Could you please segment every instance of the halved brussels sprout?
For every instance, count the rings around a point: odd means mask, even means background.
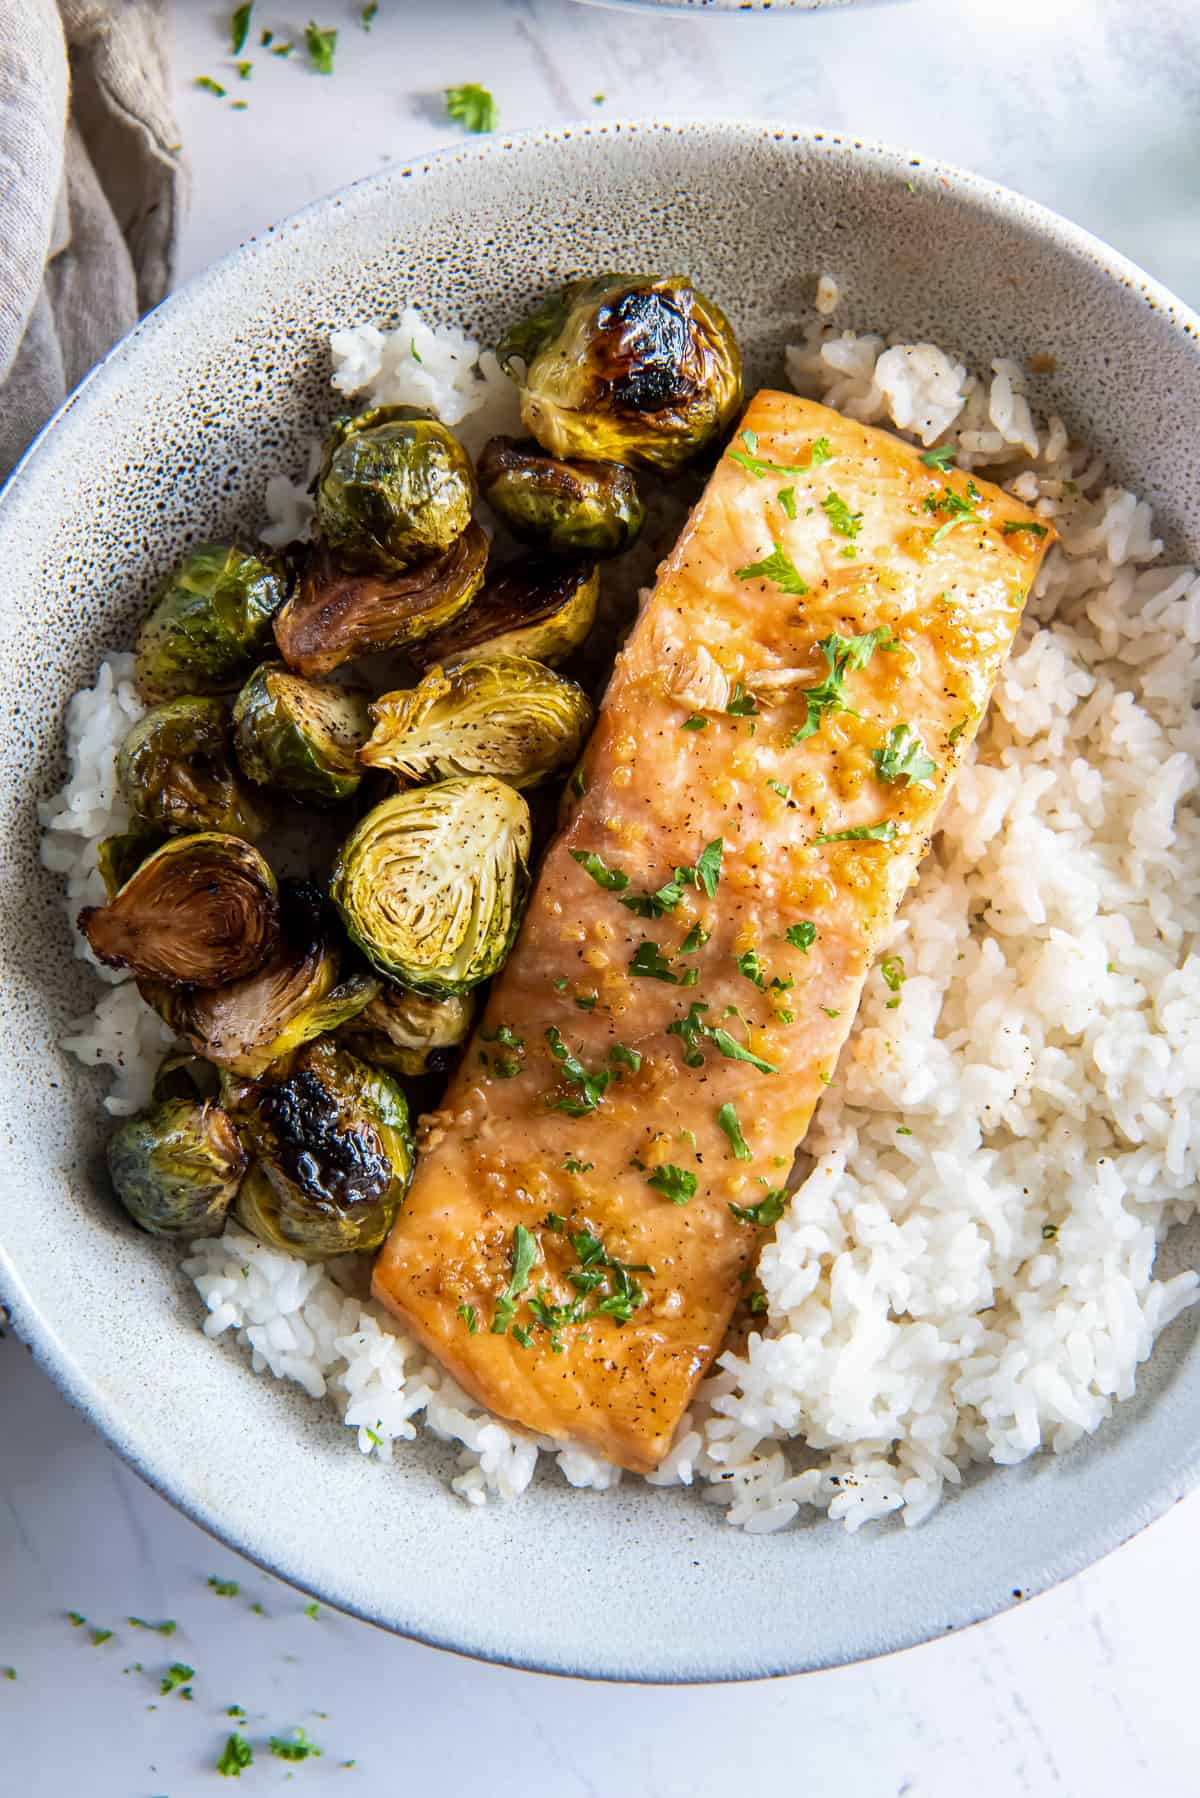
[[[237,697],[233,713],[238,761],[247,777],[258,784],[279,787],[312,804],[333,804],[352,797],[363,779],[356,753],[370,736],[370,718],[366,696],[358,691],[313,683],[289,671],[282,663],[260,665]]]
[[[338,984],[338,958],[333,917],[318,889],[307,881],[287,879],[280,882],[280,939],[275,950],[255,973],[212,990],[178,989],[155,982],[141,982],[140,992],[170,1027],[208,1061],[243,1077],[255,1078],[303,1044],[337,1029],[364,1009],[381,989],[378,978],[361,972]]]
[[[105,886],[107,898],[111,901],[144,860],[166,840],[166,832],[151,828],[134,819],[125,831],[103,839],[97,845],[97,865]]]
[[[267,562],[234,546],[205,545],[194,551],[160,589],[153,608],[141,628],[136,648],[135,681],[141,697],[151,705],[187,693],[213,693],[236,689],[249,673],[270,636],[271,620],[285,598],[285,582]]]
[[[338,1035],[346,1048],[371,1063],[410,1078],[447,1073],[457,1060],[457,1053],[469,1034],[475,1010],[474,994],[467,993],[443,997],[433,997],[386,985],[357,1018]]]
[[[452,623],[408,650],[409,657],[419,669],[498,655],[524,656],[550,666],[562,662],[586,639],[595,621],[600,587],[599,570],[595,563],[527,557],[504,570],[488,583],[477,600]]]
[[[616,462],[583,461],[570,463],[539,453],[535,442],[520,443],[509,437],[495,437],[486,444],[478,459],[478,477],[484,498],[518,538],[557,554],[611,556],[628,549],[640,533],[645,514],[634,475]]]
[[[238,779],[231,754],[229,713],[219,697],[185,695],[152,708],[127,734],[118,753],[116,768],[119,787],[135,819],[164,832],[225,831],[254,841],[266,827],[267,819]]]
[[[718,307],[682,277],[608,274],[570,284],[509,333],[497,352],[506,364],[519,355],[528,363],[521,385],[521,417],[526,428],[553,456],[589,458],[673,470],[694,457],[727,430],[742,405],[741,357],[731,326]]]
[[[107,1154],[112,1182],[124,1207],[142,1228],[154,1234],[199,1237],[219,1234],[247,1169],[247,1157],[226,1111],[214,1102],[193,1097],[169,1099],[124,1122],[110,1138]]]
[[[309,561],[297,595],[288,602],[275,621],[275,635],[280,654],[289,666],[307,677],[323,676],[350,659],[408,646],[441,629],[468,606],[483,583],[489,545],[483,530],[473,522],[449,548],[408,572],[386,575],[346,572],[335,565],[328,552],[318,547]]]
[[[284,1078],[251,1089],[238,1113],[238,1127],[257,1160],[240,1191],[236,1209],[238,1220],[263,1242],[310,1261],[378,1246],[386,1235],[412,1177],[414,1154],[405,1095],[389,1073],[372,1067],[326,1040],[310,1044],[290,1066]]]
[[[105,907],[84,907],[77,920],[96,956],[109,966],[128,967],[141,977],[175,986],[215,987],[254,972],[266,959],[277,941],[278,913],[276,880],[261,854],[238,836],[212,832],[170,839],[140,864]]]
[[[217,1070],[207,1059],[191,1053],[175,1052],[168,1055],[160,1065],[155,1077],[151,1096],[154,1103],[178,1099],[214,1099],[220,1096],[220,1080]]]
[[[475,496],[475,477],[468,454],[450,430],[426,410],[403,405],[382,405],[336,421],[326,442],[316,490],[316,516],[320,536],[345,568],[387,573],[402,571],[447,548],[467,528]]]
[[[529,892],[530,816],[526,802],[509,784],[484,776],[457,778],[392,796],[368,813],[340,848],[329,889],[349,936],[384,976],[418,992],[443,996],[464,992],[499,971],[514,940]]]
[[[464,663],[449,673],[435,666],[415,688],[383,695],[371,705],[376,730],[359,755],[367,767],[385,767],[408,783],[490,773],[518,788],[532,787],[575,759],[594,721],[593,707],[582,689],[534,660],[512,656],[496,656]]]

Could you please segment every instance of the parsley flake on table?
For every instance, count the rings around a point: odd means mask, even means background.
[[[785,594],[801,597],[809,594],[810,588],[779,543],[773,543],[771,555],[761,560],[734,570],[737,580],[763,579],[771,582]]]
[[[217,1595],[221,1597],[237,1597],[240,1589],[238,1581],[222,1579],[216,1576],[209,1576],[207,1582],[208,1586]]]
[[[291,1738],[271,1736],[268,1742],[269,1751],[273,1756],[289,1762],[299,1762],[322,1755],[322,1750],[308,1738],[302,1727],[296,1727]]]
[[[647,1176],[647,1185],[662,1193],[676,1205],[686,1205],[696,1193],[698,1182],[696,1174],[668,1162]]]
[[[372,23],[378,13],[378,0],[368,0],[368,3],[363,6],[360,13],[360,26],[365,31],[369,31]]]
[[[320,1615],[320,1607],[317,1601],[313,1601],[304,1607],[304,1615],[313,1620],[318,1620]]]
[[[595,883],[608,891],[621,892],[629,887],[629,877],[621,871],[609,868],[595,851],[569,850],[572,859],[581,866]]]
[[[18,1673],[16,1667],[12,1666],[7,1666],[2,1669],[4,1678],[8,1681],[15,1682],[18,1678]]]
[[[498,110],[493,96],[489,90],[477,83],[469,83],[445,90],[446,111],[449,117],[470,132],[480,134],[495,131],[498,121]]]
[[[253,0],[249,3],[240,5],[232,12],[230,23],[231,50],[233,55],[237,56],[243,48],[247,38],[253,6]]]
[[[171,1664],[161,1678],[160,1687],[160,1695],[166,1695],[180,1688],[186,1688],[195,1675],[195,1669],[181,1662]]]
[[[253,1753],[249,1744],[241,1734],[235,1732],[229,1736],[216,1765],[216,1771],[224,1777],[239,1778],[244,1770],[253,1763]]]
[[[892,784],[902,780],[909,786],[930,779],[936,772],[936,764],[927,754],[923,741],[908,723],[902,723],[889,730],[884,748],[872,750],[872,757],[878,778],[883,782]]]
[[[732,1104],[727,1102],[720,1107],[717,1114],[717,1124],[728,1141],[734,1157],[741,1161],[749,1161],[752,1157],[751,1151],[744,1138],[735,1108]]]
[[[768,1228],[774,1226],[784,1214],[788,1199],[786,1191],[782,1189],[771,1189],[755,1205],[745,1206],[730,1202],[729,1209],[736,1221],[760,1228]]]
[[[870,826],[861,826],[834,833],[820,833],[812,839],[816,845],[863,841],[878,841],[889,842],[895,839],[897,832],[895,824],[891,820]]]
[[[212,94],[217,97],[225,97],[226,89],[214,79],[206,75],[195,78],[194,85],[198,88]]]
[[[86,1622],[86,1617],[77,1611],[72,1610],[66,1613],[68,1619],[72,1627],[79,1628],[84,1626]]]
[[[305,45],[314,70],[322,75],[331,75],[334,71],[334,59],[338,33],[336,28],[320,28],[311,20],[305,28]]]
[[[848,539],[856,539],[861,528],[863,514],[852,512],[847,502],[832,488],[821,503],[821,507],[829,521],[832,529],[836,534]]]
[[[891,653],[899,647],[888,627],[877,627],[869,632],[846,638],[834,632],[820,641],[818,647],[827,662],[827,672],[824,679],[801,693],[806,703],[806,722],[791,733],[788,746],[793,746],[817,733],[826,714],[848,710],[844,697],[844,685],[847,675],[865,668],[877,649]]]

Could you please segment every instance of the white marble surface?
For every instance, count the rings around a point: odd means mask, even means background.
[[[212,1790],[230,1703],[247,1707],[252,1740],[302,1724],[326,1752],[296,1769],[261,1753],[246,1778],[265,1789],[293,1777],[312,1788],[394,1794],[479,1790],[504,1798],[542,1786],[566,1797],[676,1798],[775,1785],[847,1798],[1010,1798],[1193,1798],[1200,1789],[1200,1710],[1195,1697],[1195,1619],[1200,1599],[1200,1496],[1068,1586],[987,1625],[881,1663],[757,1687],[668,1690],[584,1686],[475,1665],[401,1642],[329,1613],[306,1617],[303,1598],[220,1548],[131,1476],[49,1385],[11,1335],[0,1343],[0,1664],[19,1676],[0,1680],[0,1793],[5,1798],[189,1798]],[[175,0],[179,115],[195,185],[181,273],[192,274],[245,236],[343,182],[453,139],[437,98],[448,83],[479,79],[495,90],[506,129],[603,114],[756,115],[813,123],[942,155],[1038,196],[1118,245],[1194,303],[1200,303],[1200,10],[1188,0],[928,0],[804,17],[680,19],[606,12],[560,0],[384,0],[370,37],[357,28],[358,0],[322,0],[318,21],[342,29],[334,78],[256,54],[250,82],[238,83],[224,48],[225,8]],[[193,1703],[158,1695],[158,1674],[174,1658],[194,1666]],[[259,2],[255,24],[289,35],[308,16]],[[250,103],[241,113],[189,84],[208,72]],[[180,1623],[170,1640],[128,1628],[128,1613]],[[117,1633],[100,1647],[65,1620],[68,1608]],[[210,1574],[240,1581],[239,1597],[219,1599],[206,1587]]]

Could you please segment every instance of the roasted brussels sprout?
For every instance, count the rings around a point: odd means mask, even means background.
[[[259,784],[282,788],[304,801],[320,805],[337,803],[354,795],[363,776],[356,754],[371,733],[366,695],[346,688],[319,685],[289,671],[282,663],[260,665],[237,697],[233,713],[237,756],[246,777]]]
[[[433,997],[386,985],[355,1020],[339,1032],[339,1042],[366,1061],[410,1078],[448,1073],[469,1033],[476,1008],[473,993]]]
[[[191,1053],[175,1052],[167,1056],[160,1065],[156,1074],[151,1096],[154,1103],[177,1099],[213,1099],[219,1096],[220,1080],[217,1070],[208,1060]]]
[[[636,480],[630,470],[614,462],[583,461],[570,463],[539,453],[537,444],[497,436],[486,444],[478,460],[479,483],[486,501],[518,538],[555,554],[612,556],[629,548],[640,533],[645,515]]]
[[[441,629],[468,606],[483,583],[489,542],[479,526],[472,523],[449,548],[408,572],[385,576],[348,572],[337,567],[327,550],[317,549],[309,561],[296,596],[288,602],[275,620],[275,635],[280,654],[289,666],[307,677],[320,677],[350,659],[407,646]]]
[[[238,836],[214,832],[170,839],[139,865],[107,905],[81,910],[78,921],[98,959],[113,967],[128,967],[142,978],[175,986],[215,987],[243,977],[259,968],[276,945],[278,908],[274,875],[260,853]]]
[[[370,811],[340,847],[329,890],[349,936],[384,976],[421,993],[447,995],[464,992],[497,972],[513,943],[528,894],[531,823],[527,803],[510,785],[486,776],[453,779],[393,796]]]
[[[378,978],[360,972],[339,985],[335,919],[318,889],[307,881],[286,879],[279,884],[279,939],[275,950],[255,973],[212,990],[169,987],[159,982],[141,982],[140,992],[172,1029],[208,1061],[241,1076],[255,1078],[303,1044],[337,1029],[364,1009],[381,988]]]
[[[311,1261],[376,1247],[384,1240],[412,1176],[414,1153],[405,1095],[388,1072],[371,1067],[327,1040],[310,1044],[290,1066],[285,1077],[249,1090],[237,1114],[238,1128],[257,1159],[239,1194],[236,1212],[239,1221],[267,1244]]]
[[[231,753],[229,714],[221,699],[200,695],[185,695],[152,708],[127,734],[117,755],[117,783],[135,819],[164,833],[224,831],[253,840],[266,828],[267,818],[238,779]]]
[[[135,681],[142,698],[152,705],[187,693],[214,693],[236,689],[247,676],[270,637],[271,620],[285,598],[285,582],[268,563],[235,547],[208,544],[194,551],[160,589],[153,608],[141,628],[136,648]]]
[[[594,719],[592,704],[580,688],[536,661],[513,656],[497,656],[469,661],[449,672],[435,666],[415,688],[384,695],[370,706],[376,730],[359,755],[365,766],[387,768],[405,782],[452,778],[459,775],[492,774],[518,788],[532,787],[576,758]]]
[[[475,476],[467,453],[452,432],[427,411],[404,405],[383,405],[336,421],[326,442],[316,490],[316,516],[320,536],[345,568],[386,573],[402,571],[449,547],[469,524],[475,496]]]
[[[608,274],[570,284],[510,332],[498,351],[506,365],[519,356],[527,363],[521,386],[522,423],[552,456],[588,458],[672,470],[693,458],[729,428],[742,400],[741,357],[731,326],[720,310],[683,277]]]
[[[419,669],[498,655],[524,656],[551,666],[563,661],[586,639],[595,621],[599,592],[599,572],[595,563],[528,557],[502,571],[489,582],[473,605],[450,624],[408,650],[409,657]]]
[[[248,1159],[226,1111],[211,1101],[194,1098],[167,1099],[120,1125],[108,1143],[108,1163],[115,1190],[126,1210],[142,1228],[154,1234],[199,1237],[220,1234],[227,1211],[244,1177]]]
[[[111,900],[144,860],[166,840],[166,833],[152,828],[134,819],[126,831],[103,839],[97,845],[97,865],[104,882],[107,898]]]

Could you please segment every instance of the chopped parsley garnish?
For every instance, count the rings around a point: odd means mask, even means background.
[[[790,786],[782,782],[774,780],[768,780],[766,785],[782,799],[787,800],[790,794]]]
[[[886,986],[894,993],[898,992],[907,977],[904,962],[900,956],[889,955],[882,958],[880,964],[880,972]]]
[[[824,1006],[818,1007],[828,1018],[835,1019],[841,1015],[840,1010],[831,1008]]]
[[[233,10],[230,21],[231,51],[236,57],[244,47],[247,38],[253,6],[252,2],[240,5]]]
[[[621,898],[619,902],[640,917],[647,918],[660,916],[675,909],[684,895],[678,872],[676,878],[662,886],[651,894],[630,894]]]
[[[93,1628],[91,1632],[91,1642],[93,1646],[100,1646],[112,1639],[113,1631],[105,1628]]]
[[[1058,1234],[1058,1226],[1051,1223],[1042,1224],[1041,1231],[1042,1239],[1047,1241],[1055,1239]]]
[[[895,839],[897,832],[895,824],[891,820],[870,826],[860,826],[839,832],[818,834],[813,840],[816,845],[861,841],[880,841],[889,842]]]
[[[5,1679],[16,1679],[17,1675],[17,1671],[15,1667],[5,1667],[4,1672]]]
[[[936,764],[928,755],[921,739],[906,722],[889,729],[885,746],[871,752],[877,775],[881,781],[891,784],[903,780],[908,786],[930,779],[936,772]]]
[[[253,1763],[253,1754],[249,1744],[239,1733],[234,1733],[229,1736],[219,1759],[216,1764],[216,1770],[221,1776],[238,1778],[244,1770]]]
[[[896,1126],[896,1134],[911,1136],[913,1133],[909,1127],[903,1126]]]
[[[304,1607],[304,1615],[313,1620],[318,1620],[320,1613],[320,1606],[316,1601],[312,1601],[308,1605]]]
[[[700,714],[691,714],[681,725],[682,730],[697,731],[707,728],[708,719]]]
[[[251,78],[253,65],[250,61],[246,60],[237,62],[236,67],[239,78],[243,80],[248,80]]]
[[[831,489],[820,505],[830,523],[832,530],[838,535],[851,540],[856,539],[861,528],[863,514],[852,512],[847,502],[835,491]]]
[[[510,1277],[507,1287],[497,1300],[491,1331],[495,1334],[505,1334],[513,1320],[517,1303],[528,1287],[530,1274],[537,1258],[537,1243],[532,1234],[522,1225],[518,1224],[514,1229],[510,1254]]]
[[[378,12],[378,0],[368,0],[368,3],[363,6],[360,15],[360,26],[365,31],[369,31],[372,23]]]
[[[1011,521],[1005,523],[1002,528],[1003,534],[1007,536],[1022,533],[1028,533],[1043,539],[1048,533],[1047,527],[1043,524],[1035,522],[1021,522]]]
[[[690,968],[680,975],[672,969],[659,944],[651,940],[643,940],[628,965],[631,975],[657,979],[667,984],[688,986],[695,984],[698,977],[698,969]]]
[[[860,670],[868,664],[877,648],[889,652],[897,648],[896,640],[888,627],[877,627],[869,632],[848,638],[832,633],[817,644],[827,664],[828,672],[823,680],[802,693],[807,707],[805,723],[792,732],[789,742],[793,746],[818,732],[825,714],[848,710],[844,698],[844,683],[847,675]]]
[[[748,1206],[741,1206],[731,1202],[729,1209],[736,1221],[761,1228],[773,1227],[784,1214],[788,1199],[786,1191],[782,1189],[770,1189],[758,1203]]]
[[[945,521],[934,530],[930,538],[931,545],[937,545],[957,524],[978,521],[978,515],[974,508],[974,502],[980,498],[979,490],[973,481],[968,479],[966,496],[959,495],[949,486],[944,487],[940,493],[927,496],[924,502],[924,510],[935,514],[940,512],[948,515]]]
[[[239,1585],[237,1581],[231,1580],[223,1580],[215,1576],[210,1576],[207,1582],[208,1586],[220,1597],[237,1597],[239,1592]]]
[[[726,709],[726,714],[732,716],[755,716],[758,712],[758,704],[753,694],[746,691],[740,680],[735,682],[733,691]]]
[[[495,101],[490,91],[478,84],[470,83],[445,90],[446,112],[451,119],[461,124],[470,132],[482,134],[495,130],[498,120],[498,113]]]
[[[575,770],[568,784],[574,796],[582,798],[588,790],[587,779],[581,764]]]
[[[592,851],[570,850],[570,855],[585,871],[595,883],[608,891],[623,892],[629,885],[629,877],[620,870],[610,869],[599,855]]]
[[[614,1077],[608,1070],[591,1075],[579,1059],[570,1051],[556,1026],[551,1026],[544,1032],[552,1055],[558,1064],[562,1078],[578,1090],[578,1097],[566,1097],[549,1100],[551,1108],[575,1117],[583,1116],[597,1107]]]
[[[286,41],[272,47],[271,54],[278,57],[285,58],[291,55],[295,48],[295,43]]]
[[[501,1079],[512,1079],[521,1073],[525,1048],[524,1039],[517,1036],[508,1024],[500,1023],[493,1032],[481,1032],[481,1041],[495,1044],[508,1053],[491,1057],[481,1050],[481,1060],[484,1066],[489,1066],[494,1077]]]
[[[704,1033],[713,1043],[720,1053],[728,1058],[746,1063],[764,1074],[773,1074],[779,1071],[777,1067],[752,1053],[734,1039],[729,1033],[722,1029],[706,1027]]]
[[[598,1003],[598,995],[593,994],[589,995],[576,995],[573,1002],[578,1009],[587,1012],[594,1010]]]
[[[580,1175],[593,1170],[595,1164],[591,1162],[583,1162],[572,1156],[568,1156],[563,1163],[563,1169],[571,1174]],[[566,1221],[558,1218],[557,1214],[550,1214],[557,1221],[552,1225],[548,1217],[547,1222],[552,1228],[562,1229]]]
[[[752,1157],[751,1151],[743,1136],[735,1108],[732,1104],[727,1102],[720,1107],[717,1114],[717,1124],[729,1142],[734,1157],[740,1161],[749,1161]]]
[[[773,543],[771,555],[757,562],[749,564],[735,570],[735,577],[742,581],[757,579],[769,580],[784,593],[798,597],[807,595],[811,590],[779,543]]]
[[[740,434],[741,441],[746,445],[745,451],[737,450],[728,451],[729,458],[760,480],[768,474],[798,475],[807,473],[814,467],[824,464],[832,459],[832,453],[828,439],[822,436],[812,442],[808,461],[803,464],[787,465],[760,458],[757,454],[758,436],[753,430],[743,430]]]
[[[244,1707],[236,1703],[226,1707],[224,1714],[229,1717],[241,1720],[246,1720],[247,1714]]]
[[[926,451],[921,455],[920,460],[924,465],[936,469],[940,472],[944,473],[951,467],[955,466],[955,460],[957,452],[957,446],[953,444],[946,444]]]
[[[766,1312],[768,1308],[768,1298],[764,1289],[759,1288],[749,1295],[748,1304],[748,1310],[753,1314],[761,1314]]]
[[[206,75],[195,78],[194,85],[199,88],[218,97],[225,97],[227,91],[220,83]]]
[[[781,489],[777,495],[777,500],[786,517],[790,520],[796,519],[796,504],[794,487]]]
[[[86,1619],[84,1615],[76,1611],[68,1611],[67,1616],[73,1627],[79,1628],[85,1625]]]
[[[708,1009],[707,1002],[692,1002],[685,1017],[674,1020],[667,1028],[667,1033],[679,1036],[685,1045],[684,1060],[686,1065],[695,1067],[704,1066],[704,1056],[699,1045],[706,1031],[703,1015]]]
[[[335,28],[321,29],[311,20],[305,28],[305,45],[314,68],[318,73],[329,75],[333,73],[335,48],[338,34]]]
[[[196,1668],[187,1666],[184,1661],[173,1661],[164,1674],[158,1689],[165,1699],[168,1692],[175,1692],[181,1686],[185,1688],[181,1696],[191,1698],[191,1693],[186,1690],[188,1681],[196,1678]]]
[[[752,948],[736,958],[736,964],[740,973],[759,988],[766,990],[766,975],[761,965],[757,951]]]
[[[609,1048],[608,1059],[612,1062],[625,1066],[635,1073],[640,1070],[643,1058],[640,1052],[622,1043],[616,1043]]]
[[[948,732],[947,743],[952,746],[959,740],[969,721],[969,718],[965,717]]]
[[[473,1336],[478,1333],[478,1315],[475,1305],[463,1303],[457,1307],[457,1314],[465,1323],[468,1335]]]
[[[654,1188],[655,1192],[665,1193],[673,1205],[686,1205],[689,1199],[695,1198],[698,1182],[695,1175],[688,1172],[686,1168],[675,1166],[674,1162],[670,1161],[646,1176],[646,1185]]]
[[[710,939],[710,934],[701,924],[697,923],[691,929],[681,944],[678,953],[682,954],[693,953],[705,945]]]
[[[694,872],[694,883],[699,885],[708,898],[716,897],[723,854],[723,839],[715,839],[706,845],[695,865]],[[682,876],[689,885],[693,883],[686,871]]]
[[[125,1620],[129,1626],[151,1631],[166,1637],[173,1635],[176,1631],[178,1626],[175,1620],[167,1620],[157,1623],[153,1623],[138,1617],[130,1616]]]
[[[808,920],[803,920],[785,930],[785,940],[792,946],[801,950],[806,954],[817,936],[817,930],[815,924]]]

